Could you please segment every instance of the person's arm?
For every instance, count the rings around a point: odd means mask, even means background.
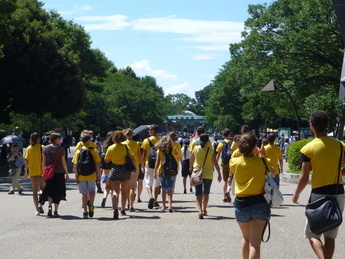
[[[157,152],[157,157],[154,170],[154,178],[156,179],[158,175],[158,168],[161,160],[160,155],[159,149]]]
[[[138,145],[138,150],[137,155],[139,159],[139,161],[138,161],[141,166],[143,163],[141,152],[141,149],[139,143]]]
[[[283,173],[283,159],[282,158],[277,161],[279,161],[279,165],[280,173]]]
[[[145,173],[145,168],[146,160],[147,150],[145,149],[143,149],[142,156],[142,165],[141,163],[142,167],[142,172]]]
[[[95,166],[97,176],[97,180],[96,180],[98,184],[100,182],[101,176],[100,163],[96,163]]]
[[[292,198],[293,203],[298,204],[300,203],[298,202],[300,194],[304,189],[308,183],[311,164],[310,162],[303,162],[302,164],[301,175],[298,183],[294,194]]]
[[[190,160],[189,171],[192,172],[193,172],[193,166],[195,158],[194,156],[194,152],[191,152],[190,155]]]
[[[213,163],[213,167],[215,167],[217,171],[218,175],[218,181],[220,182],[222,179],[220,171],[220,168],[218,163],[216,159],[216,155],[217,154],[213,153],[212,158]]]
[[[68,182],[70,178],[69,179],[69,174],[67,164],[65,159],[65,155],[63,155],[61,159],[62,165],[64,169],[66,177],[65,175],[65,179],[67,183]]]
[[[77,164],[74,164],[73,168],[73,172],[75,175],[75,181],[78,185],[79,181],[80,183],[79,176],[77,168]]]
[[[10,156],[7,158],[7,162],[10,162],[15,155],[16,152],[12,152]]]

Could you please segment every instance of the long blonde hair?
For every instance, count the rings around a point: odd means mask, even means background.
[[[156,144],[156,147],[164,153],[167,154],[170,152],[171,142],[170,137],[166,135],[167,136],[163,136]]]

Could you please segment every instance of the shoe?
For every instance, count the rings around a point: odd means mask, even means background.
[[[35,214],[36,216],[40,216],[41,215],[39,211],[36,211]]]
[[[59,216],[58,211],[54,211],[54,217],[56,217],[56,218],[60,217],[60,214]]]
[[[105,193],[101,190],[98,190],[97,193],[101,194]]]
[[[159,207],[159,203],[158,202],[154,202],[153,205],[155,207]]]
[[[14,194],[14,193],[13,189],[12,191],[9,191],[8,194]]]
[[[207,216],[207,211],[204,211],[202,212],[203,216]]]
[[[184,194],[187,194],[187,192],[185,188],[184,190]]]
[[[167,210],[171,213],[174,212],[172,208],[173,207],[169,207],[169,210]]]
[[[190,191],[192,194],[193,192],[193,190],[191,186]]]
[[[106,198],[103,198],[101,203],[101,207],[104,208],[105,208]]]
[[[203,214],[201,213],[199,213],[198,216],[199,219],[204,219]]]
[[[125,211],[126,210],[121,210],[120,214],[121,212],[121,216],[126,216],[127,215]]]
[[[88,213],[89,217],[91,217],[91,219],[94,215],[94,206],[91,202],[89,206],[88,204],[88,208],[89,212]]]
[[[153,209],[154,199],[155,198],[150,198],[148,206],[149,209]]]
[[[48,211],[47,215],[48,217],[52,217],[52,207],[50,206],[48,206]]]
[[[225,194],[227,202],[229,202],[230,204],[231,200],[231,197],[229,192],[227,192],[229,191],[225,192]]]
[[[38,208],[40,213],[43,214],[44,214],[44,210],[41,204],[39,204]]]
[[[134,207],[131,207],[129,211],[131,212],[135,212],[135,211]]]
[[[83,218],[86,219],[88,218],[88,212],[83,212]]]
[[[24,189],[22,187],[18,192],[18,194],[22,194]]]
[[[137,201],[139,203],[141,203],[142,201],[139,197]]]
[[[113,219],[119,219],[118,211],[116,208],[113,213]]]
[[[223,200],[224,203],[227,203],[228,201],[225,197]]]
[[[167,210],[167,207],[166,206],[162,206],[161,211],[165,212],[163,211]]]

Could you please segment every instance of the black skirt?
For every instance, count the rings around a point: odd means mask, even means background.
[[[55,172],[53,178],[49,179],[47,179],[45,187],[43,192],[40,198],[40,202],[43,203],[48,200],[48,196],[52,198],[54,204],[59,204],[61,200],[66,200],[66,192],[65,177],[65,173],[61,173]]]
[[[188,159],[184,160],[182,160],[182,176],[185,177],[190,176],[191,174],[190,170],[189,172],[190,160]]]

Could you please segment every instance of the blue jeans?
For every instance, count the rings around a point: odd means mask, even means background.
[[[238,222],[245,223],[249,222],[252,219],[262,220],[265,221],[269,219],[270,217],[270,208],[268,204],[266,203],[258,203],[251,206],[242,208],[235,208],[235,217]]]
[[[168,191],[172,191],[173,185],[174,185],[176,176],[172,176],[168,177],[162,175],[164,174],[160,174],[159,177],[162,189],[163,190]]]

